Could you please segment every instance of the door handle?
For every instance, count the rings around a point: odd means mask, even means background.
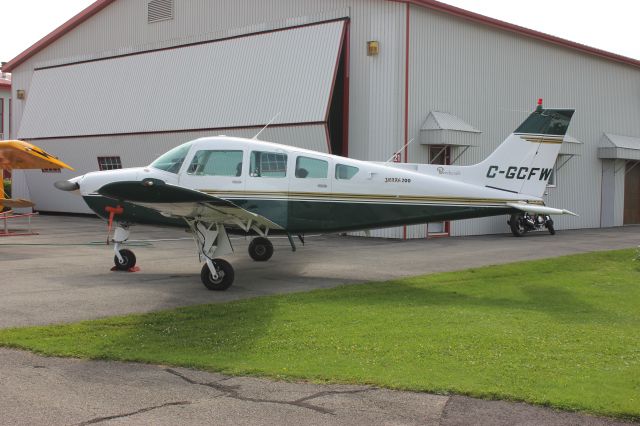
[[[240,184],[243,182],[240,180],[232,180],[232,183],[236,184]]]
[[[327,185],[325,184],[318,184],[317,186],[321,188],[327,188]]]

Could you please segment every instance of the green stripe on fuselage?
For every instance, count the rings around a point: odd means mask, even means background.
[[[289,233],[336,232],[378,228],[442,221],[501,215],[510,213],[513,209],[506,206],[494,207],[471,205],[389,203],[345,202],[302,200],[275,200],[254,198],[256,199],[234,199],[230,201],[242,208],[264,217],[279,225]],[[85,196],[85,200],[91,209],[103,218],[109,217],[105,207],[119,205],[123,207],[123,214],[116,217],[115,221],[155,225],[187,227],[184,219],[164,216],[155,210],[99,196]]]

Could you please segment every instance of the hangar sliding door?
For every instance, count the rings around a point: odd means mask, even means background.
[[[253,128],[257,130],[276,117],[272,124],[274,128],[292,126],[309,128],[307,140],[285,142],[325,152],[330,151],[328,119],[344,36],[346,21],[340,20],[323,23],[233,37],[161,49],[38,68],[34,72],[18,134],[19,138],[31,140],[196,131],[217,131]]]
[[[640,161],[627,161],[626,165],[625,176],[624,207],[624,211],[623,224],[640,224]]]

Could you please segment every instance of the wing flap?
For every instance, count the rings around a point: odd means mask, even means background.
[[[281,226],[262,216],[244,209],[229,201],[194,190],[166,183],[157,179],[146,179],[142,181],[128,181],[116,182],[105,185],[98,190],[98,194],[111,198],[123,201],[154,210],[167,217],[192,218],[199,218],[230,225],[236,225],[251,222],[274,229],[282,229]]]

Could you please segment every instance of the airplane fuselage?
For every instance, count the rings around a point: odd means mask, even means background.
[[[219,136],[199,139],[177,147],[146,167],[87,173],[70,181],[79,183],[79,191],[90,208],[98,215],[106,218],[109,214],[105,208],[119,205],[124,208],[117,220],[123,222],[176,226],[187,226],[182,218],[165,216],[152,209],[99,195],[96,191],[108,183],[119,181],[142,181],[146,179],[157,179],[166,183],[194,190],[229,201],[244,209],[269,219],[283,231],[291,233],[320,232],[333,232],[506,214],[514,210],[505,203],[524,201],[534,204],[542,204],[540,198],[498,190],[456,179],[456,168],[464,171],[464,167],[446,166],[446,173],[434,174],[432,169],[427,173],[407,169],[401,165],[385,164],[357,160],[256,140]]]

